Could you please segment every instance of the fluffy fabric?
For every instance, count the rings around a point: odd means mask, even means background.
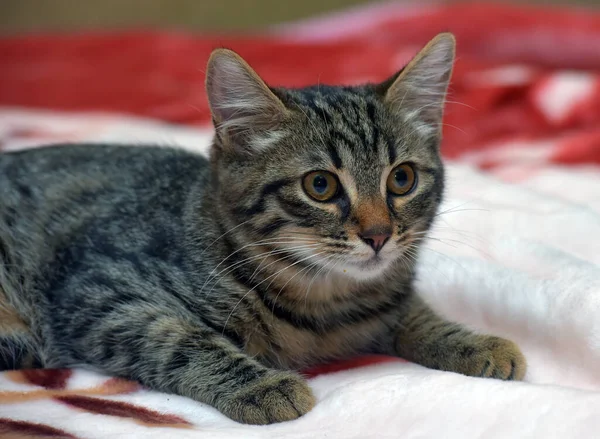
[[[393,358],[368,358],[306,372],[319,402],[314,410],[298,421],[265,427],[239,426],[208,406],[181,397],[151,392],[131,383],[81,370],[9,372],[0,376],[0,434],[61,435],[57,437],[194,437],[200,434],[210,437],[345,437],[349,438],[420,437],[588,437],[600,426],[600,376],[597,371],[600,358],[600,182],[597,167],[557,167],[538,159],[535,169],[499,165],[486,174],[467,163],[451,162],[448,166],[449,193],[420,262],[418,289],[438,311],[473,328],[510,338],[521,344],[530,366],[524,383],[508,383],[433,371]],[[206,151],[212,131],[170,127],[143,120],[108,116],[53,114],[5,109],[0,114],[0,131],[14,134],[3,138],[6,149],[13,149],[56,140],[127,140],[135,143],[152,140],[176,144],[195,150]],[[8,128],[18,125],[25,136],[17,136]]]

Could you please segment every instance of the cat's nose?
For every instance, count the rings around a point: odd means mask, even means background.
[[[359,234],[358,236],[376,252],[374,253],[378,253],[388,241],[391,236],[391,229],[386,227],[384,228],[375,228],[368,230],[366,230]]]

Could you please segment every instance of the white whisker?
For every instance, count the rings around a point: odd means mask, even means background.
[[[275,238],[270,238],[244,245],[231,253],[226,257],[218,264],[217,264],[209,274],[207,280],[201,289],[201,292],[208,281],[217,269],[226,261],[231,257],[243,250],[250,247],[262,246],[269,245],[284,244],[288,244],[291,242],[282,242],[277,240],[282,238],[279,237]],[[290,243],[300,242],[300,240],[295,241]]]
[[[257,255],[246,258],[223,269],[220,272],[209,277],[205,282],[199,293],[201,293],[206,285],[212,280],[217,279],[222,274],[226,272],[229,273],[237,268],[248,264],[258,259],[263,259],[263,261],[267,258],[271,256],[288,253],[299,250],[319,248],[320,244],[314,243],[316,244],[311,244],[280,249],[272,250],[268,252],[263,252]],[[284,257],[276,260],[263,268],[263,270],[269,266],[279,261],[286,259],[286,255]],[[216,282],[208,293],[209,293],[215,288],[218,282]]]
[[[240,227],[250,222],[252,220],[250,219],[248,220],[243,222],[225,232],[206,246],[202,252],[201,251],[200,256],[204,254],[208,249],[218,241],[228,234]]]

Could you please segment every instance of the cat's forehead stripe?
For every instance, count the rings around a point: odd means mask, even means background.
[[[353,161],[357,158],[372,158],[372,154],[378,155],[382,153],[382,158],[387,156],[389,163],[393,163],[396,158],[395,144],[389,138],[389,134],[383,131],[379,125],[379,120],[383,119],[381,113],[380,104],[374,97],[359,89],[321,86],[295,90],[294,96],[301,111],[305,113],[307,118],[322,121],[320,128],[323,132],[322,136],[326,139],[328,152],[332,162],[338,169],[346,165],[346,160]]]
[[[343,163],[339,154],[332,142],[328,142],[327,144],[328,152],[334,165],[337,169],[341,169],[343,167]]]

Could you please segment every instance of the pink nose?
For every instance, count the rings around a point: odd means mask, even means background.
[[[367,244],[377,253],[380,251],[390,238],[391,234],[391,231],[379,229],[380,230],[367,230],[358,236]]]

